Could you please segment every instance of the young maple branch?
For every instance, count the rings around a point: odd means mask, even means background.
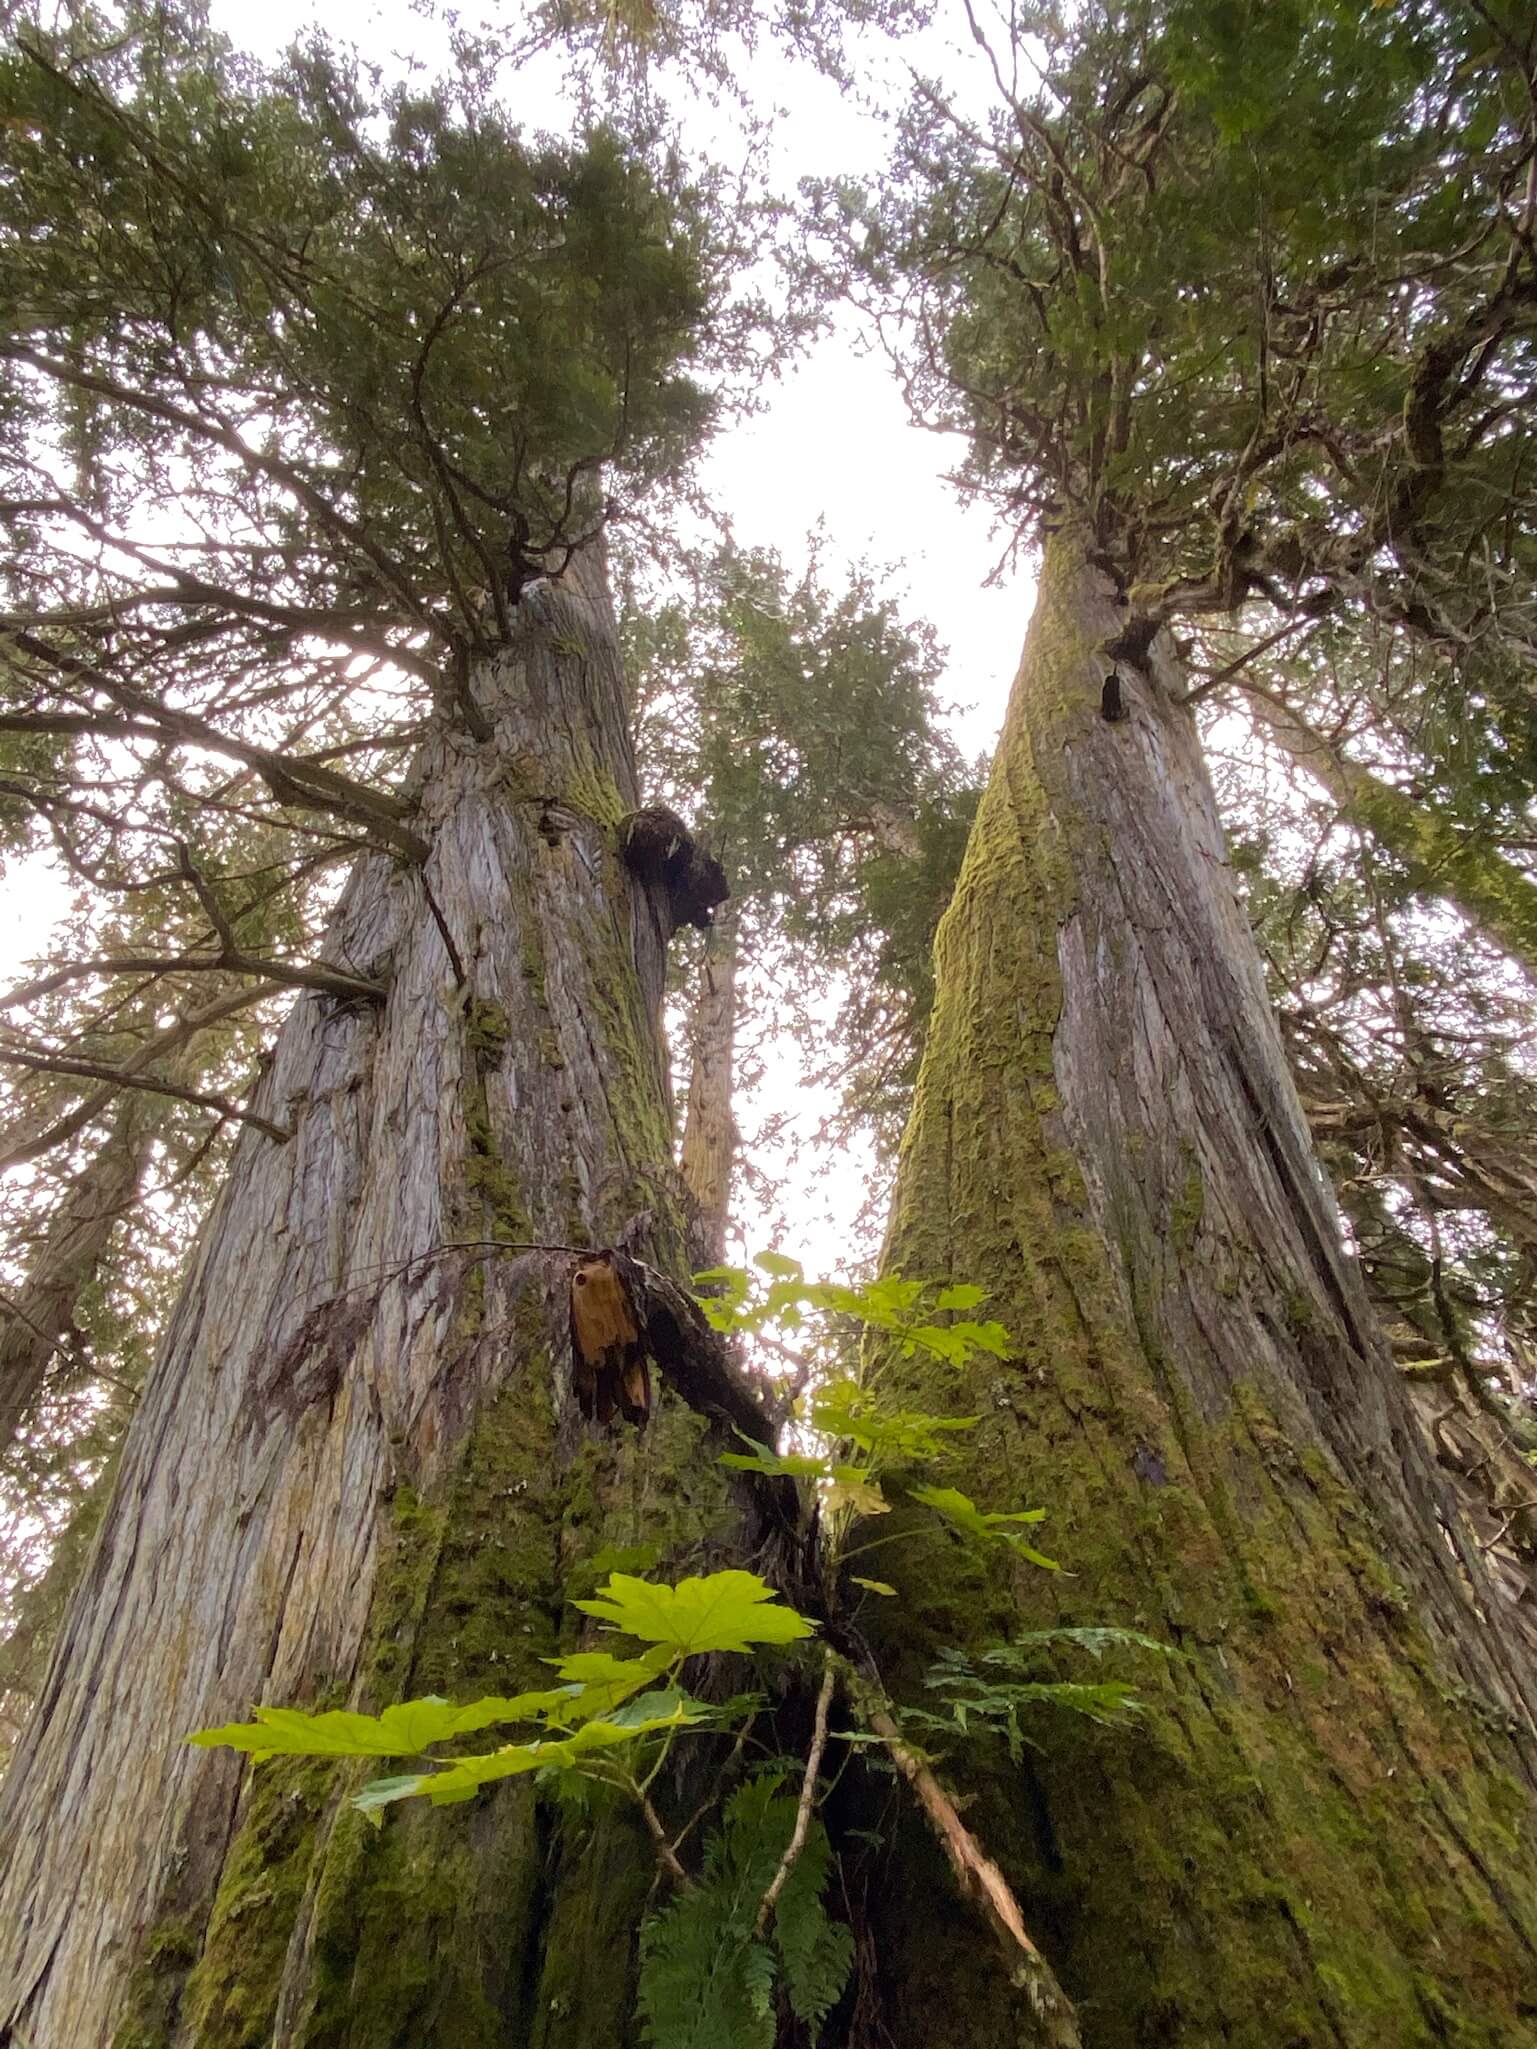
[[[646,1827],[653,1841],[658,1861],[681,1893],[695,1890],[695,1882],[681,1862],[647,1791],[633,1777],[629,1782],[629,1789],[637,1802]]]

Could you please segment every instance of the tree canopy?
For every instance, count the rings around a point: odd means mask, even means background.
[[[1166,1626],[1198,1681],[1169,1661],[1192,1843],[1257,1756],[1287,1759],[1274,1808],[1240,1822],[1234,1897],[1272,1932],[1310,1894],[1306,1855],[1272,1882],[1268,1848],[1364,1840],[1380,1788],[1321,1805],[1340,1703],[1363,1702],[1383,1757],[1468,1757],[1473,1839],[1505,1850],[1493,1758],[1504,1710],[1464,1714],[1442,1669],[1494,1704],[1534,1630],[1537,1325],[1534,375],[1537,371],[1537,27],[1514,0],[1108,0],[1003,8],[548,7],[459,39],[442,81],[396,80],[317,35],[261,64],[184,11],[24,13],[0,59],[0,527],[0,854],[50,862],[72,893],[55,951],[0,998],[2,1208],[0,1736],[20,1726],[135,1404],[143,1422],[101,1556],[135,1586],[88,1652],[121,1677],[155,1616],[132,1519],[219,1444],[248,1491],[196,1493],[210,1560],[245,1600],[245,1515],[334,1631],[344,1706],[293,1716],[297,1757],[526,1720],[535,1739],[457,1766],[445,1796],[598,1757],[679,1894],[646,1941],[684,2032],[712,1926],[652,1798],[677,1726],[735,1736],[697,1889],[733,1897],[740,2030],[770,2042],[776,1971],[799,2023],[822,2026],[858,1946],[821,1906],[826,1876],[873,1813],[861,1780],[841,1837],[819,1776],[836,1686],[1020,1961],[1019,1907],[901,1726],[1006,1739],[981,1789],[1021,1783],[1020,1704],[1065,1692],[1041,1658]],[[1006,560],[1045,559],[1044,604],[987,791],[946,730],[944,654],[900,578],[740,541],[697,486],[705,443],[838,300],[881,342],[916,421],[957,437],[959,491],[994,514]],[[673,954],[674,1035],[729,1150],[752,1073],[737,1030],[797,1037],[845,1093],[824,1153],[872,1131],[883,1166],[913,1111],[885,1278],[856,1291],[764,1258],[774,1313],[864,1318],[795,1352],[788,1385],[737,1370],[773,1333],[740,1274],[690,1305],[658,1023],[669,941]],[[690,150],[679,72],[726,84],[730,50],[769,36],[861,93],[861,52],[904,79],[887,165],[772,196]],[[828,1631],[818,1702],[645,1694],[569,1731],[570,1700],[598,1675],[571,1619],[769,1598],[774,1570]],[[564,1409],[556,1258],[638,1245],[622,1313],[661,1331],[679,1394],[644,1447],[582,1440]],[[1051,1867],[1046,1812],[1091,1842],[1090,1786],[1145,1850],[1163,1844],[1132,1765],[1067,1744],[1005,1808],[1007,1857]],[[1437,1808],[1425,1900],[1356,1898],[1344,1863],[1318,1880],[1344,1936],[1409,1956],[1461,1879],[1463,1840]],[[1161,2012],[1156,1949],[1228,1884],[1169,1859],[1114,2025]],[[194,1982],[200,2016],[244,1986],[237,1853]],[[1010,1475],[1049,1458],[1074,1571],[1024,1542]],[[241,1683],[328,1690],[332,1643],[263,1655],[256,1625],[237,1639]],[[525,120],[522,62],[559,47],[588,70],[549,134]],[[198,1291],[257,1270],[305,1287],[221,1336]],[[1099,1941],[1079,1871],[1041,1881],[1076,1970]],[[933,1548],[878,1579],[843,1570],[922,1511]],[[734,892],[717,926],[673,886],[684,861],[722,862]],[[774,1637],[681,1635],[633,1686]],[[396,1664],[453,1685],[471,1662],[479,1709],[395,1698]],[[760,1713],[796,1768],[728,1786]],[[761,1943],[775,1896],[806,1918],[800,1962]],[[501,1658],[556,1666],[563,1685],[502,1694]],[[1511,1597],[1472,1620],[1450,1558]],[[982,99],[935,52],[948,23],[976,59]],[[1011,1318],[975,1324],[974,1258]],[[260,1753],[287,1710],[264,1703],[240,1743]],[[907,1469],[953,1452],[969,1493]],[[1203,1980],[1170,2013],[1236,2012]],[[166,1682],[201,1700],[207,1643]],[[251,1381],[233,1423],[221,1344]],[[535,1616],[509,1653],[484,1617]],[[1303,1114],[1350,1233],[1344,1253]],[[1119,1692],[1075,1683],[1088,1721]],[[1470,1538],[1430,1482],[1455,1479]]]

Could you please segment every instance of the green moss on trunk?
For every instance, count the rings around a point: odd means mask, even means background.
[[[183,2032],[202,2049],[261,2049],[269,2042],[290,1935],[307,1886],[319,1819],[329,1800],[335,1773],[322,1762],[274,1758],[251,1771],[244,1794],[242,1820],[225,1864],[202,1951],[189,1977],[183,2003]]]
[[[887,1257],[891,1266],[981,1282],[1018,1343],[1015,1361],[971,1378],[894,1361],[885,1370],[922,1402],[986,1417],[962,1452],[956,1480],[988,1508],[1048,1507],[1044,1546],[1070,1569],[1053,1576],[941,1540],[882,1552],[902,1596],[868,1618],[899,1695],[919,1699],[925,1667],[950,1642],[978,1646],[1028,1626],[1120,1622],[1168,1641],[1178,1655],[1128,1671],[1148,1692],[1148,1714],[1130,1734],[1044,1713],[1020,1767],[968,1745],[946,1761],[975,1799],[967,1817],[1011,1876],[1098,2049],[1154,2045],[1463,2045],[1513,2049],[1537,2039],[1537,1924],[1529,1881],[1533,1785],[1477,1618],[1457,1605],[1408,1418],[1395,1418],[1325,1229],[1310,1160],[1294,1149],[1286,1084],[1214,834],[1203,826],[1204,782],[1166,674],[1127,678],[1132,719],[1112,727],[1099,718],[1104,644],[1116,615],[1069,536],[1055,541],[998,757],[937,952],[938,999],[902,1164]],[[933,1908],[934,1857],[906,1830],[874,1894],[887,1999],[904,2039],[991,2048],[1008,2024],[973,1927]],[[958,2010],[954,1984],[979,1986]]]

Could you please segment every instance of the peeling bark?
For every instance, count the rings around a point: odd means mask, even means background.
[[[1121,1621],[1170,1643],[1178,1658],[1131,1674],[1149,1690],[1149,1712],[1135,1735],[1043,1718],[1019,1767],[965,1747],[946,1764],[977,1803],[969,1809],[1099,2049],[1148,2044],[1529,2045],[1537,1970],[1532,1886],[1534,1676],[1520,1645],[1487,1625],[1493,1599],[1482,1561],[1430,1461],[1351,1262],[1289,1076],[1174,664],[1161,639],[1118,673],[1125,718],[1103,717],[1103,684],[1124,611],[1071,535],[1055,538],[996,762],[938,949],[938,999],[897,1187],[887,1264],[981,1283],[1018,1342],[1016,1359],[956,1378],[893,1360],[885,1370],[923,1399],[982,1416],[957,1477],[989,1509],[1044,1504],[1058,1575],[978,1561],[954,1544],[886,1548],[883,1569],[901,1590],[869,1623],[896,1697],[918,1697],[924,1668],[946,1643],[985,1644],[1023,1627]],[[908,1831],[875,1892],[888,2013],[902,2015],[902,2038],[981,2048],[1009,2038],[1007,2010],[984,1984],[960,2011],[951,1990],[973,1954],[968,1932],[935,1901],[932,1853]]]
[[[561,1584],[574,1559],[635,1529],[696,1545],[727,1499],[710,1462],[689,1457],[700,1425],[665,1400],[645,1445],[584,1433],[571,1402],[565,1265],[531,1256],[485,1257],[486,1240],[605,1244],[646,1211],[653,1258],[680,1253],[666,1198],[669,1127],[659,1022],[671,904],[624,865],[617,836],[637,801],[613,619],[600,567],[579,559],[563,582],[525,591],[510,645],[469,672],[475,731],[445,722],[427,743],[409,789],[426,867],[372,854],[351,875],[323,948],[326,961],[388,986],[382,1005],[303,994],[282,1028],[252,1108],[296,1132],[286,1145],[246,1129],[130,1431],[115,1493],[0,1808],[0,2022],[31,2049],[156,2045],[562,2044],[617,2041],[630,2013],[633,1930],[654,1866],[625,1818],[567,1835],[526,1788],[470,1816],[418,1816],[376,1838],[343,1807],[343,1774],[273,1765],[243,1777],[231,1757],[184,1748],[184,1735],[261,1702],[380,1701],[424,1691],[507,1690],[536,1680],[565,1627]],[[588,1938],[610,1942],[605,1969],[587,1964]]]

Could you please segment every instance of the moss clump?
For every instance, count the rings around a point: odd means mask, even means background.
[[[566,1062],[556,1033],[552,1030],[546,1030],[540,1033],[538,1042],[540,1057],[544,1065],[554,1070],[564,1069]]]
[[[390,1504],[388,1522],[377,1567],[370,1622],[370,1645],[365,1664],[370,1694],[381,1704],[398,1699],[414,1653],[416,1639],[431,1590],[445,1534],[444,1510],[423,1502],[408,1483],[399,1483]]]
[[[187,1981],[184,2000],[185,2028],[199,2049],[267,2049],[291,1932],[307,1888],[318,1819],[334,1786],[334,1768],[319,1760],[277,1758],[252,1766],[244,1796],[244,1811],[225,1863],[202,1952]]]
[[[525,931],[520,954],[521,972],[537,1004],[542,1008],[548,1009],[545,959],[534,935]]]
[[[479,1234],[511,1243],[528,1241],[535,1233],[518,1177],[504,1166],[495,1140],[487,1092],[488,1077],[502,1062],[511,1037],[511,1025],[502,1005],[477,999],[467,1005],[465,1019],[466,1066],[463,1087],[463,1113],[468,1149],[463,1162],[462,1180],[465,1198],[482,1209]]]
[[[600,766],[584,736],[575,735],[573,745],[572,765],[566,780],[563,799],[570,809],[590,817],[607,832],[615,832],[630,808],[626,804],[613,777]]]
[[[308,1997],[297,2039],[301,2049],[408,2049],[430,2042],[466,2049],[504,2049],[507,2042],[525,2040],[529,1954],[536,1945],[545,1848],[531,1788],[510,1785],[490,1790],[473,1815],[461,1809],[400,1812],[377,1831],[351,1808],[340,1812],[330,1836],[315,1899]]]
[[[1205,1188],[1198,1161],[1188,1144],[1183,1148],[1187,1162],[1185,1175],[1170,1215],[1170,1239],[1180,1260],[1187,1259],[1192,1252],[1204,1213],[1205,1201]]]
[[[465,1030],[467,1048],[478,1067],[489,1069],[499,1064],[511,1039],[511,1028],[505,1007],[491,1000],[473,999],[466,1005]]]
[[[164,1916],[149,1932],[128,1983],[123,2016],[112,2039],[112,2049],[171,2049],[189,1972],[196,1961],[202,1940],[203,1918],[190,1914]]]

